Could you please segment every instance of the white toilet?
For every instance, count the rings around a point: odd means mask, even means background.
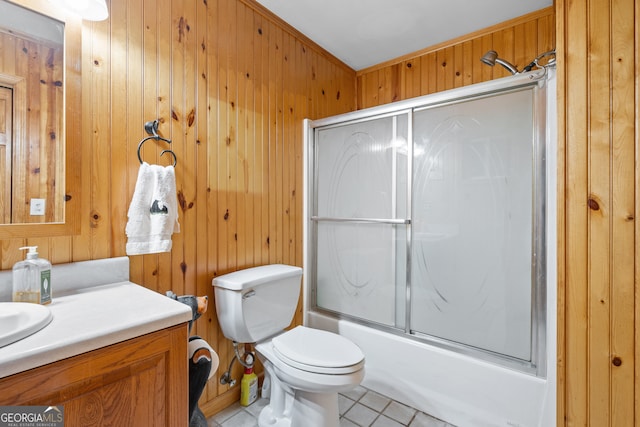
[[[219,324],[226,338],[239,343],[256,343],[255,349],[265,368],[265,381],[270,381],[270,403],[259,414],[259,427],[335,427],[339,426],[338,392],[346,391],[360,384],[364,376],[364,356],[360,348],[346,338],[333,333],[301,326],[285,331],[292,321],[298,302],[302,272],[302,268],[285,265],[267,265],[234,272],[214,279],[215,301]]]

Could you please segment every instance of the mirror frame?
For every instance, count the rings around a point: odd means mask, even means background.
[[[81,92],[81,43],[82,23],[80,17],[73,14],[62,11],[49,0],[7,0],[7,1],[60,21],[65,24],[64,40],[64,106],[65,176],[65,197],[64,222],[42,223],[0,224],[0,239],[66,236],[76,235],[80,233],[81,180],[82,175],[81,124],[82,101]]]

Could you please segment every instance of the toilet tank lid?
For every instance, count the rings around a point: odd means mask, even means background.
[[[254,287],[264,283],[276,280],[280,280],[297,276],[302,277],[302,268],[283,264],[272,264],[240,270],[220,276],[213,279],[212,286],[232,290],[242,290]]]

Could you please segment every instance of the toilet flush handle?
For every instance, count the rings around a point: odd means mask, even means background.
[[[256,294],[255,290],[251,290],[243,294],[242,299],[246,299],[252,297]]]

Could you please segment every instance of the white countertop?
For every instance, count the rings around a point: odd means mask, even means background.
[[[71,289],[67,287],[63,295],[57,296],[54,279],[55,266],[52,272],[53,300],[48,306],[53,316],[51,323],[39,331],[16,342],[0,348],[0,378],[143,335],[192,320],[192,313],[190,307],[151,290],[128,281],[104,284],[94,284],[90,287]],[[92,261],[84,262],[90,269]]]

